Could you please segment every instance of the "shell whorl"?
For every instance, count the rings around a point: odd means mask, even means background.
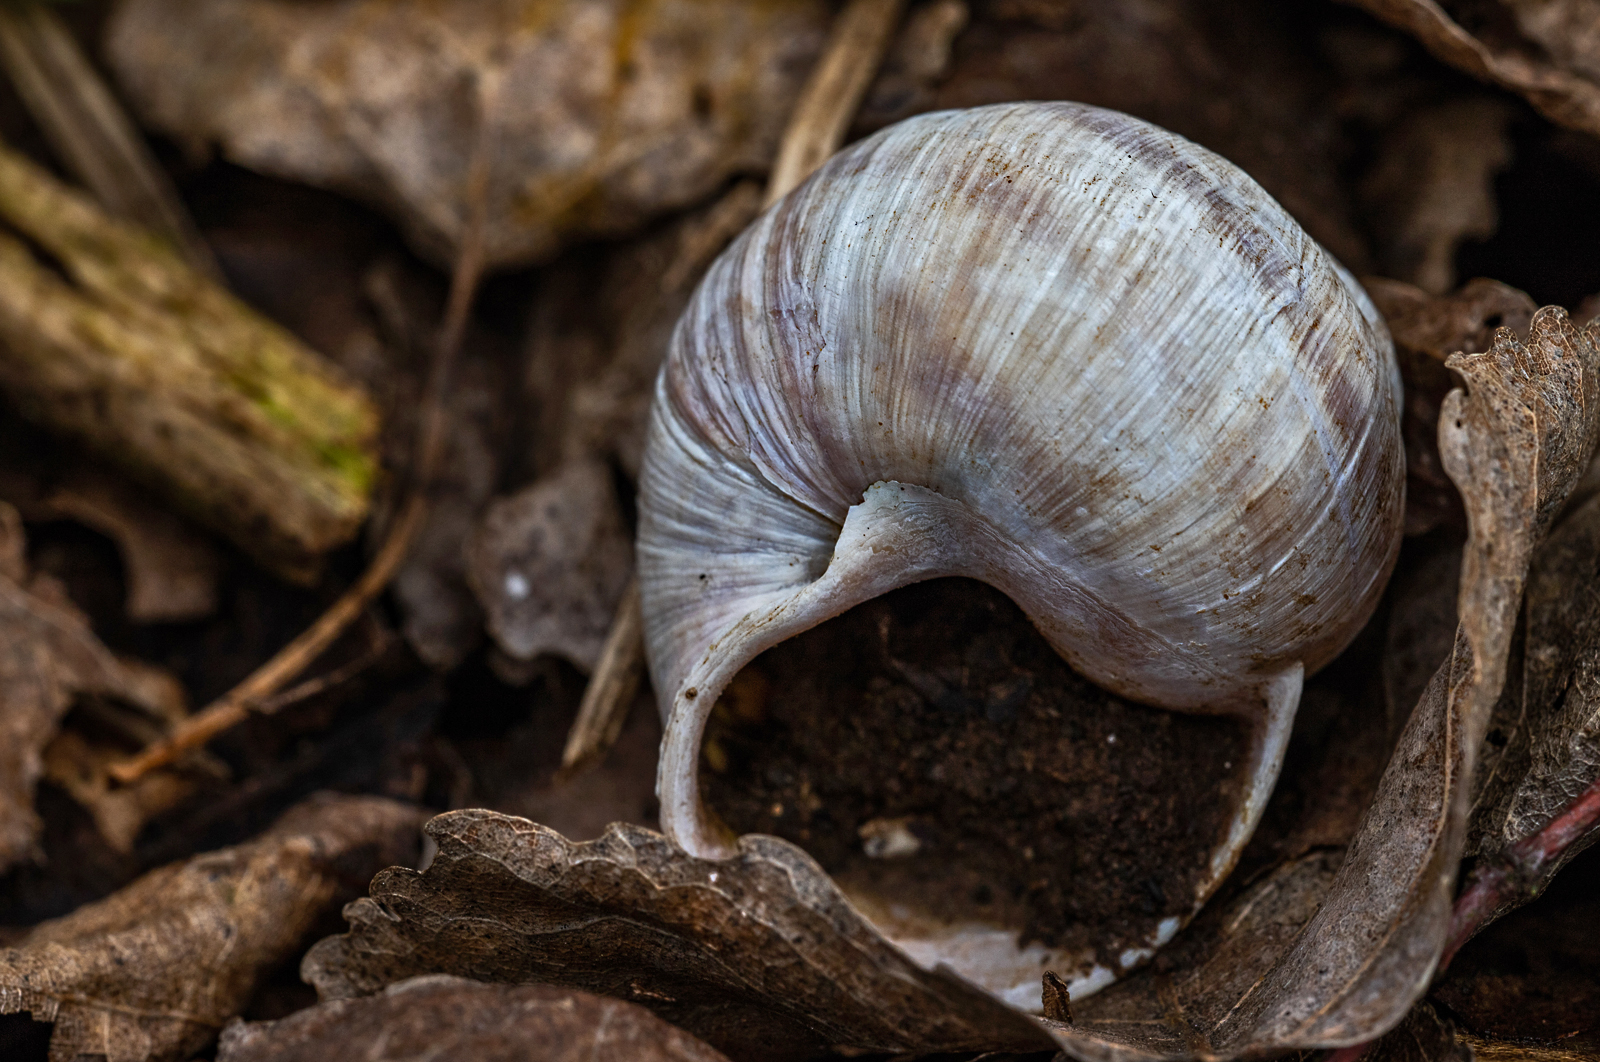
[[[1403,502],[1399,383],[1387,330],[1358,286],[1259,186],[1230,163],[1180,137],[1124,115],[1071,103],[1032,103],[924,115],[890,128],[840,154],[747,230],[715,263],[679,324],[658,384],[640,486],[639,569],[651,671],[667,722],[660,781],[663,828],[698,855],[725,851],[699,809],[695,765],[705,716],[726,680],[768,646],[901,584],[946,574],[978,577],[1011,595],[1074,668],[1115,693],[1168,708],[1262,714],[1262,687],[1297,666],[1312,672],[1341,650],[1371,613],[1398,550]]]

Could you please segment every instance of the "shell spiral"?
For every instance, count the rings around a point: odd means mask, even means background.
[[[1027,103],[925,115],[894,126],[841,153],[757,221],[715,263],[677,327],[657,388],[640,486],[639,570],[649,662],[667,726],[659,784],[664,829],[692,853],[717,856],[728,849],[699,806],[696,767],[705,718],[725,682],[766,647],[904,583],[948,574],[978,578],[1009,594],[1075,669],[1113,692],[1160,707],[1266,717],[1278,681],[1277,748],[1292,716],[1300,678],[1338,654],[1372,612],[1398,551],[1404,502],[1399,380],[1386,327],[1353,279],[1252,180],[1227,161],[1183,138],[1122,114],[1070,103]]]

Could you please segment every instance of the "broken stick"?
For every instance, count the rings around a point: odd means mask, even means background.
[[[351,540],[365,519],[378,469],[375,447],[378,413],[365,391],[333,365],[187,264],[168,241],[114,218],[22,156],[0,145],[0,386],[24,416],[80,442],[158,491],[183,512],[226,537],[265,566],[291,581],[310,582],[326,552]]]

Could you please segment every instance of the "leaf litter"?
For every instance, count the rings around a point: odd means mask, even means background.
[[[109,1062],[183,1059],[205,1046],[241,1007],[264,974],[296,952],[308,931],[377,868],[412,858],[421,816],[416,809],[380,798],[325,796],[298,805],[253,841],[154,870],[109,897],[34,928],[0,954],[0,1013],[30,1012],[35,1021],[53,1023],[50,1062],[100,1054]]]
[[[811,854],[776,838],[748,838],[738,860],[711,865],[676,856],[659,837],[635,825],[584,843],[494,812],[457,812],[434,822],[439,853],[425,872],[386,871],[352,910],[352,930],[327,940],[304,963],[324,996],[339,998],[275,1024],[237,1025],[223,1051],[463,1015],[461,1035],[554,1027],[531,1017],[547,1002],[573,1018],[567,1037],[619,1020],[660,1050],[670,1034],[606,1010],[636,1003],[743,1059],[865,1051],[1051,1050],[1084,1058],[1248,1057],[1313,1045],[1370,1045],[1371,1058],[1505,1057],[1514,1038],[1550,1039],[1486,1019],[1483,1001],[1512,983],[1473,964],[1556,874],[1586,873],[1597,743],[1593,703],[1594,333],[1506,285],[1480,278],[1441,296],[1462,247],[1496,230],[1495,173],[1508,163],[1516,106],[1397,57],[1399,37],[1351,15],[1200,15],[1180,3],[1138,2],[1112,11],[1035,0],[916,3],[859,117],[857,133],[935,105],[1069,95],[1141,113],[1237,158],[1359,270],[1394,331],[1407,388],[1408,532],[1413,535],[1381,618],[1349,656],[1308,685],[1281,785],[1234,877],[1166,949],[1109,989],[1084,999],[1042,984],[1045,1019],[1020,1017],[946,972],[926,971],[904,957],[863,920],[814,860],[839,840],[873,860],[935,837],[927,820],[846,809],[831,827],[818,809],[792,834]],[[581,162],[585,188],[658,167],[657,177],[719,159],[662,197],[495,225],[491,259],[541,259],[598,231],[628,238],[566,253],[555,266],[513,280],[531,291],[522,387],[510,389],[499,352],[471,356],[449,417],[462,431],[432,532],[395,590],[410,643],[473,712],[445,713],[438,732],[378,776],[388,792],[457,807],[478,781],[511,776],[516,761],[478,730],[495,709],[474,703],[479,690],[560,715],[571,666],[593,660],[622,580],[632,480],[652,376],[679,308],[705,265],[756,210],[754,183],[725,183],[762,162],[717,167],[772,134],[772,121],[709,153]],[[466,234],[469,152],[448,136],[406,161],[393,154],[398,126],[358,130],[336,95],[337,63],[310,74],[273,69],[271,51],[294,39],[350,49],[323,27],[277,22],[251,68],[268,89],[259,128],[289,143],[303,115],[283,108],[297,77],[333,122],[295,177],[355,190],[405,226],[409,240],[437,259],[450,256]],[[52,781],[89,810],[106,846],[129,855],[149,851],[186,800],[182,771],[118,787],[96,727],[174,718],[172,707],[72,687],[72,721],[52,708],[43,759]],[[1414,12],[1468,28],[1493,62],[1458,64],[1514,87],[1545,112],[1576,125],[1587,43],[1550,34],[1581,5],[1366,5],[1413,12],[1395,21],[1456,62]],[[414,268],[366,270],[364,321],[333,342],[335,358],[365,381],[385,406],[386,431],[402,439],[431,341],[432,297],[394,280]],[[475,789],[593,832],[607,806],[649,822],[641,744],[577,780]],[[191,104],[216,68],[158,101],[135,68],[162,45],[154,0],[128,0],[143,10],[143,57],[130,52],[126,22],[111,58],[136,82],[146,114],[193,145],[215,141],[235,158],[273,166]],[[137,560],[138,536],[160,521],[62,491],[14,498],[26,519],[84,521],[122,546],[128,567],[184,579],[181,552]],[[459,73],[460,104],[508,145],[496,167],[523,158],[496,66],[473,39],[422,64]],[[937,702],[952,692],[989,708],[935,653],[897,649],[881,680]],[[549,548],[520,553],[533,504],[554,494],[592,508],[598,532],[551,522]],[[128,607],[146,622],[204,611],[204,595],[178,585],[134,593]],[[197,1044],[244,1010],[245,988],[161,1043]],[[338,709],[313,697],[302,718],[256,731],[310,738]],[[215,780],[245,764],[233,807],[272,775],[233,745]],[[768,795],[809,807],[796,782],[768,781],[743,790],[752,808]],[[505,592],[512,567],[540,574],[520,613]],[[272,2],[220,5],[215,20],[272,18]],[[676,54],[650,35],[681,16],[648,12],[643,55]],[[376,104],[391,116],[440,113],[404,95]],[[417,58],[398,20],[374,48]],[[316,169],[350,146],[377,169]],[[712,136],[726,136],[727,99],[711,84]],[[1424,1002],[1429,980],[1465,938],[1499,918],[1455,959]],[[678,79],[666,95],[694,112],[696,85]],[[406,980],[442,970],[498,985]],[[641,84],[665,84],[683,71],[671,65],[645,69]],[[526,738],[559,730],[559,719],[516,725]],[[519,991],[527,1021],[496,1026]],[[385,453],[392,473],[406,469],[404,448]],[[217,110],[246,105],[223,94],[203,102]],[[507,420],[533,440],[519,453]]]

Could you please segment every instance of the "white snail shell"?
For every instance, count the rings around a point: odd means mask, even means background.
[[[1400,385],[1388,332],[1361,288],[1256,183],[1226,160],[1175,135],[1119,113],[1070,103],[1022,103],[924,115],[885,130],[841,153],[757,221],[716,261],[680,322],[657,388],[640,484],[639,572],[650,667],[666,724],[658,782],[663,830],[693,855],[724,857],[731,842],[700,807],[697,768],[705,719],[727,681],[767,647],[901,585],[942,575],[979,578],[1011,596],[1074,669],[1120,695],[1170,709],[1235,713],[1258,724],[1250,792],[1204,892],[1215,886],[1251,832],[1273,784],[1304,676],[1337,655],[1371,614],[1399,549],[1403,503]]]

